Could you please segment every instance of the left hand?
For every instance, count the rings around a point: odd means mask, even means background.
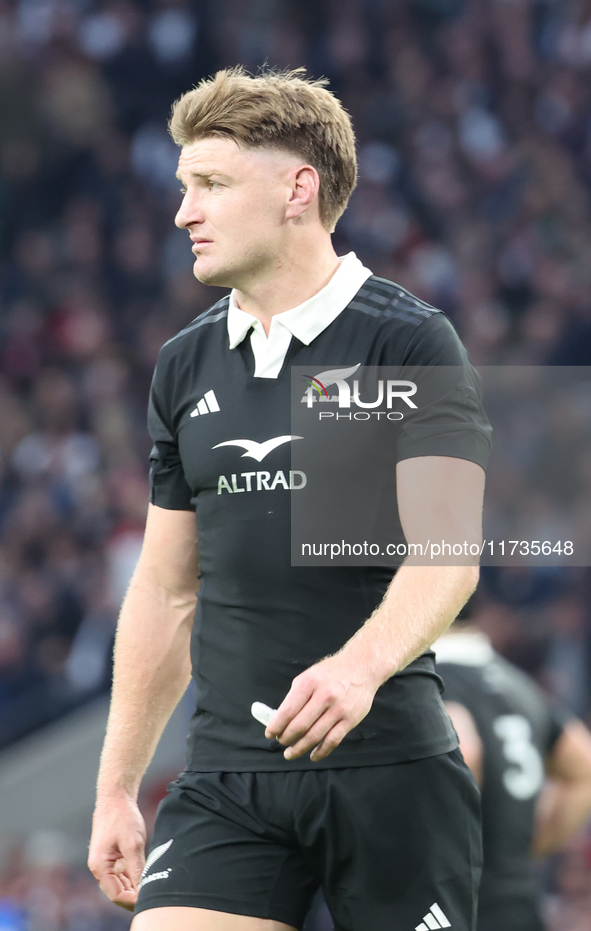
[[[267,727],[264,735],[269,739],[275,738],[287,748],[283,756],[288,760],[296,759],[311,749],[310,759],[314,762],[324,759],[339,745],[344,738],[369,712],[379,683],[372,682],[366,670],[361,669],[358,662],[353,662],[343,651],[322,660],[299,675],[294,679],[290,690]]]

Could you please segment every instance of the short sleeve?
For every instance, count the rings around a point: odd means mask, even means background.
[[[151,503],[160,507],[173,510],[194,510],[191,490],[186,481],[176,437],[170,424],[170,419],[164,414],[164,405],[165,385],[160,371],[157,365],[151,385],[148,412],[148,430],[154,444],[150,454],[150,497]]]
[[[422,322],[414,331],[406,348],[402,377],[418,384],[417,398],[421,397],[421,404],[401,424],[397,447],[397,460],[425,456],[443,456],[471,460],[486,469],[490,453],[492,430],[483,406],[481,379],[451,323],[443,313],[436,313]]]
[[[562,734],[567,724],[576,718],[569,709],[558,700],[552,697],[545,696],[548,720],[547,739],[545,750],[547,755],[551,753]]]

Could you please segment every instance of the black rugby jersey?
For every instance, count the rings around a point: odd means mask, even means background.
[[[505,917],[511,899],[520,906],[514,910],[521,924],[511,925],[511,930],[530,926],[525,923],[526,907],[531,915],[531,927],[535,927],[539,909],[539,890],[531,859],[536,800],[544,782],[546,759],[558,739],[569,716],[525,674],[497,654],[483,635],[470,633],[459,633],[442,639],[435,645],[437,670],[445,682],[444,700],[459,702],[471,712],[483,744],[482,814],[484,857],[479,909],[479,929],[498,928],[498,908]]]
[[[149,430],[155,444],[151,456],[151,500],[158,507],[195,510],[199,537],[201,585],[192,641],[192,662],[197,691],[189,739],[187,769],[241,771],[347,767],[415,759],[449,751],[458,744],[440,698],[441,682],[434,669],[433,653],[426,653],[379,688],[370,713],[327,759],[313,764],[308,756],[287,762],[277,741],[266,741],[263,727],[249,714],[253,700],[278,708],[294,677],[320,659],[339,650],[379,604],[395,570],[378,567],[292,567],[290,563],[290,499],[298,492],[299,476],[290,473],[290,366],[305,365],[315,372],[330,366],[373,365],[461,365],[472,372],[465,350],[446,316],[392,283],[370,276],[349,304],[307,347],[293,336],[278,378],[253,378],[254,359],[248,338],[230,351],[227,326],[228,297],[217,303],[162,347],[154,376],[149,413]],[[447,437],[440,427],[431,440],[423,434],[414,452],[407,444],[401,457],[444,455],[465,458],[486,466],[491,432],[480,405],[459,393]]]

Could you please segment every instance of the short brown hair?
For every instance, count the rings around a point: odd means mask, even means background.
[[[170,133],[177,145],[188,145],[201,138],[209,136],[227,136],[246,148],[269,146],[287,150],[301,156],[318,171],[320,180],[319,199],[320,220],[326,228],[332,231],[346,207],[357,180],[357,165],[354,134],[349,116],[339,101],[326,87],[326,79],[307,79],[303,68],[290,71],[266,71],[252,77],[242,66],[220,71],[186,93],[174,104],[169,126]]]

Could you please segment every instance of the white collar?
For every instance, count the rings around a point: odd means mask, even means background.
[[[446,662],[469,666],[484,666],[494,658],[495,654],[489,638],[479,631],[468,631],[460,633],[445,634],[436,641],[432,648],[436,655],[436,661],[441,664]]]
[[[303,344],[308,345],[344,310],[364,283],[372,274],[351,251],[347,256],[339,258],[340,266],[325,287],[306,301],[294,308],[273,316],[269,336],[270,340],[277,325],[285,328]],[[241,310],[236,303],[235,291],[231,290],[227,320],[230,349],[234,349],[242,342],[249,330],[259,322],[257,318]]]

